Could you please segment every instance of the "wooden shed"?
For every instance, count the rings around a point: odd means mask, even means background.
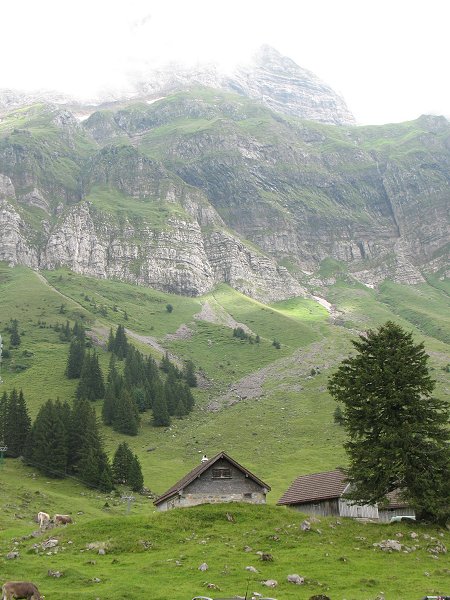
[[[211,459],[205,459],[157,499],[154,503],[158,510],[163,511],[177,507],[187,507],[207,503],[221,503],[237,501],[258,504],[266,503],[266,495],[271,488],[247,469],[238,463],[224,452],[220,452]]]
[[[298,477],[280,499],[277,504],[289,506],[305,513],[320,516],[335,516],[372,519],[383,521],[388,521],[393,515],[414,515],[414,512],[399,500],[398,493],[394,492],[388,495],[389,504],[382,509],[375,505],[349,503],[344,497],[351,484],[347,481],[344,473],[341,469],[308,475]]]

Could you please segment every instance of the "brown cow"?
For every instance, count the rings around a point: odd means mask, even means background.
[[[70,515],[67,515],[55,514],[53,518],[53,522],[57,525],[63,525],[71,523],[73,523],[73,521]]]
[[[42,600],[44,597],[40,595],[40,594],[37,588],[33,583],[29,582],[6,582],[2,587],[2,600],[24,599],[29,600]]]

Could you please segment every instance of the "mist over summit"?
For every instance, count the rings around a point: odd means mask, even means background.
[[[150,102],[173,92],[200,86],[233,92],[256,100],[271,109],[302,118],[333,124],[347,124],[354,123],[354,118],[348,109],[343,99],[311,72],[299,66],[292,60],[268,45],[263,45],[250,60],[231,68],[226,68],[217,63],[199,63],[194,66],[175,61],[160,67],[155,67],[150,63],[143,61],[138,70],[126,74],[126,83],[105,87],[90,98],[71,96],[62,92],[45,90],[30,92],[23,92],[16,90],[0,90],[0,108],[9,109],[36,102],[48,102],[60,105],[77,106],[99,106],[110,103],[142,100]]]

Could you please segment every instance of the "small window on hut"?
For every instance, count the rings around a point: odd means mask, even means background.
[[[229,468],[214,468],[216,469],[212,469],[212,478],[215,479],[231,478],[231,469]]]

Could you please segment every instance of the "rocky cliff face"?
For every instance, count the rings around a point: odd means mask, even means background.
[[[306,119],[332,124],[354,124],[354,119],[343,99],[326,84],[311,72],[299,66],[289,58],[283,56],[272,47],[264,45],[255,56],[253,63],[245,67],[239,67],[226,83],[230,90],[256,100],[260,102],[272,110]]]
[[[53,268],[63,265],[90,276],[119,279],[182,294],[199,295],[223,281],[245,293],[263,300],[274,300],[302,294],[306,272],[316,273],[324,259],[340,260],[354,277],[370,286],[389,278],[406,283],[419,283],[427,271],[445,275],[449,234],[448,211],[450,192],[450,125],[444,118],[424,117],[412,123],[371,128],[339,127],[289,119],[243,97],[204,90],[190,93],[185,92],[149,105],[140,104],[114,111],[97,112],[81,125],[67,111],[41,105],[21,112],[21,129],[16,129],[17,115],[5,116],[0,128],[0,260],[37,268]]]

